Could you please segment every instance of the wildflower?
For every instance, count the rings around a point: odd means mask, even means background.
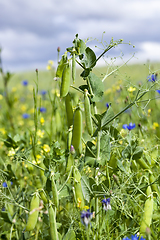
[[[47,68],[46,66],[47,70],[51,70],[53,68],[54,62],[55,61],[49,60],[48,63]]]
[[[21,116],[25,119],[27,119],[31,116],[29,114],[25,113]]]
[[[87,227],[91,220],[93,216],[93,212],[92,214],[89,209],[86,211],[82,211],[81,216],[81,220],[83,224]]]
[[[159,127],[159,124],[156,122],[154,122],[153,125],[153,129],[155,129]]]
[[[128,129],[129,131],[136,127],[135,122],[134,124],[130,123],[129,125],[125,124],[121,127],[123,127],[123,129]]]
[[[133,92],[137,89],[131,86],[128,88],[128,92],[132,93]]]
[[[8,153],[8,156],[14,156],[16,152],[15,151],[13,148],[11,148]]]
[[[39,109],[41,113],[45,113],[46,112],[46,108],[44,107],[40,107]]]
[[[106,211],[111,210],[110,199],[111,198],[107,198],[106,200],[105,196],[103,200],[102,199],[103,209]]]
[[[28,84],[28,80],[23,80],[22,83],[23,86],[27,86]]]
[[[150,75],[147,77],[148,81],[155,82],[157,80],[157,76],[158,74],[157,73],[155,74]]]
[[[159,94],[160,94],[160,90],[156,90]]]
[[[41,90],[40,94],[43,96],[46,95],[47,91],[45,90]]]
[[[57,51],[60,52],[60,47],[59,48],[58,46]]]
[[[126,237],[122,239],[125,240],[146,240],[146,239],[142,237],[140,239],[139,236],[138,237],[136,233],[135,235],[132,235],[131,238]]]
[[[44,144],[42,148],[43,148],[44,151],[48,153],[49,151],[50,153],[50,147],[46,144]]]
[[[106,103],[107,110],[109,107],[109,103]]]
[[[7,188],[7,183],[5,182],[3,182],[2,186],[5,188]]]
[[[45,120],[44,119],[42,116],[40,120],[41,125],[44,125]]]

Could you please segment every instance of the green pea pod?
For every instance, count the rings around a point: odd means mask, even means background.
[[[79,152],[79,148],[81,143],[82,133],[82,113],[80,107],[77,107],[74,113],[73,121],[73,125],[72,140],[72,144],[77,152]]]
[[[69,93],[68,93],[65,98],[65,105],[66,111],[67,119],[68,129],[72,124],[73,126],[73,111],[71,97]]]
[[[149,171],[150,168],[148,164],[147,164],[143,158],[140,158],[136,160],[139,165],[144,169],[148,169]]]
[[[38,212],[39,204],[39,198],[38,194],[37,194],[33,195],[33,196],[31,200],[30,209],[30,211],[27,224],[26,227],[26,229],[24,230],[28,231],[32,231],[35,227],[37,222],[38,216],[39,210]]]
[[[60,97],[64,97],[68,94],[70,85],[71,74],[71,70],[70,65],[71,64],[67,63],[64,68],[63,70],[62,77],[60,92]]]
[[[46,195],[43,189],[43,185],[39,177],[37,176],[35,180],[36,187],[38,188],[39,193],[40,197],[46,205],[47,201],[48,202]]]
[[[59,203],[58,194],[57,189],[54,178],[54,174],[52,172],[51,177],[51,185],[52,189],[53,199],[52,201],[56,208],[58,207]]]
[[[62,77],[62,73],[66,63],[67,63],[67,56],[66,52],[63,56],[62,54],[62,57],[58,65],[56,72],[56,76],[57,78],[61,78]]]
[[[74,164],[74,158],[72,154],[70,153],[67,159],[66,172],[69,172],[71,168]]]
[[[72,77],[73,83],[75,83],[76,75],[76,63],[75,52],[73,52],[72,59]]]
[[[85,91],[84,96],[84,103],[85,115],[86,125],[88,133],[92,136],[93,134],[93,127],[91,113],[90,101],[88,96],[88,92],[86,88],[84,91]]]
[[[72,139],[72,127],[70,127],[68,131],[67,140],[67,147],[68,153],[70,151]]]
[[[146,234],[146,230],[149,226],[150,227],[152,221],[153,209],[153,195],[151,189],[151,188],[149,185],[147,189],[147,194],[148,198],[145,203],[143,215],[142,220],[140,227],[140,234],[144,237]]]
[[[84,198],[82,190],[81,183],[77,182],[74,183],[75,192],[76,196],[77,206],[78,207],[82,210],[83,209],[85,205]]]
[[[48,213],[49,211],[49,216],[50,230],[50,239],[52,240],[56,240],[60,239],[58,237],[57,227],[56,224],[56,220],[55,211],[52,206],[51,204],[49,207]]]

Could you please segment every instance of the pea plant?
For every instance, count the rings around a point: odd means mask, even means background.
[[[1,203],[1,213],[0,217],[1,227],[0,235],[2,239],[49,239],[56,240],[93,239],[97,240],[108,239],[126,240],[131,239],[160,239],[159,207],[160,203],[159,150],[159,140],[158,117],[153,108],[159,104],[155,94],[159,85],[158,76],[153,71],[143,83],[138,85],[125,82],[130,95],[126,97],[122,85],[115,93],[113,89],[109,92],[106,88],[105,82],[110,74],[106,73],[102,79],[94,73],[98,62],[111,49],[123,44],[123,40],[114,41],[112,38],[98,58],[95,53],[77,34],[72,44],[61,57],[56,70],[54,78],[55,82],[54,91],[48,91],[47,105],[50,110],[45,121],[43,117],[44,109],[41,104],[46,100],[43,93],[43,98],[39,98],[38,79],[38,70],[36,70],[36,85],[33,89],[33,118],[31,123],[26,122],[26,130],[22,132],[17,124],[16,116],[11,118],[11,125],[6,127],[7,131],[2,135],[3,145],[0,150],[3,154],[1,160],[1,187],[0,191]],[[84,84],[79,86],[77,80],[77,71],[80,67],[81,71],[80,76]],[[155,118],[150,120],[148,116],[152,110]],[[104,112],[101,105],[107,99],[107,103]],[[111,103],[120,99],[121,105]],[[12,114],[15,109],[12,105]],[[6,79],[4,72],[2,78]]]

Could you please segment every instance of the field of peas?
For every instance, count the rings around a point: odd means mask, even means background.
[[[144,65],[131,65],[125,64],[117,66],[109,64],[103,67],[97,67],[97,62],[111,49],[124,42],[120,40],[116,41],[111,40],[109,44],[105,46],[100,56],[96,56],[93,50],[82,40],[76,35],[70,47],[66,49],[65,53],[60,54],[60,48],[57,49],[59,58],[58,67],[54,66],[53,61],[49,60],[47,67],[48,71],[43,72],[36,69],[34,73],[29,72],[13,74],[4,72],[1,65],[0,90],[0,224],[0,239],[25,240],[29,239],[46,240],[83,240],[87,239],[100,240],[149,240],[160,239],[160,160],[159,156],[160,130],[160,91],[159,74],[160,64],[148,62]]]

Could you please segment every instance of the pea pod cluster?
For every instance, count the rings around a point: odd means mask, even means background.
[[[30,211],[27,223],[26,228],[25,230],[28,231],[32,231],[35,227],[38,219],[38,215],[39,211],[38,212],[39,204],[39,197],[37,193],[34,195],[33,196],[31,200],[30,209]]]

